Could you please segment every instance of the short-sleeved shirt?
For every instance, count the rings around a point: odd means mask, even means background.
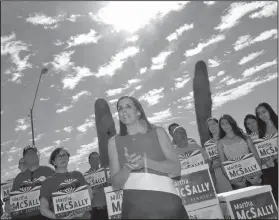
[[[51,168],[47,166],[40,166],[39,168],[33,171],[31,171],[28,169],[23,172],[19,173],[15,178],[13,182],[13,184],[11,192],[14,191],[24,191],[24,188],[32,186],[32,188],[39,186],[41,186],[45,179],[54,174],[54,170]],[[22,215],[16,216],[16,218],[28,218],[28,217],[40,215],[40,210],[36,210],[32,212],[25,213]]]
[[[40,190],[40,198],[45,198],[49,203],[49,207],[52,212],[54,212],[54,210],[52,198],[52,194],[61,190],[66,190],[67,188],[71,188],[75,189],[81,186],[88,185],[89,185],[86,181],[84,177],[81,172],[77,171],[71,171],[73,172],[60,173],[56,173],[46,179],[42,185],[42,186]],[[83,218],[90,216],[89,212],[86,212]]]

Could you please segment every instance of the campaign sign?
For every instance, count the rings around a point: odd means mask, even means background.
[[[256,148],[258,154],[261,159],[262,165],[263,167],[267,167],[266,166],[267,161],[276,159],[277,157],[278,159],[278,133],[276,133],[276,134],[268,136],[262,139],[257,139],[253,141],[254,144]]]
[[[110,187],[106,187],[105,189],[106,195],[107,208],[109,219],[121,219],[122,205],[123,194],[123,190],[114,190]]]
[[[20,215],[25,214],[32,212],[33,213],[37,211],[39,215],[40,202],[39,200],[40,190],[40,186],[37,186],[33,188],[30,186],[31,187],[26,187],[25,186],[24,191],[14,191],[10,192],[10,203],[14,209],[12,213],[11,213],[13,217]]]
[[[208,155],[212,161],[219,158],[218,154],[217,145],[216,143],[209,143],[204,145],[206,151]]]
[[[230,201],[231,210],[234,217],[234,219],[278,219],[278,211],[272,195],[271,192],[264,192],[253,196],[242,198],[236,200]]]
[[[105,170],[102,168],[101,168],[95,172],[91,172],[87,173],[84,174],[85,180],[89,183],[92,188],[97,188],[101,186],[103,186],[107,183],[106,181]],[[107,168],[106,170],[107,174],[108,182],[110,182],[110,172]]]
[[[238,160],[232,161],[227,161],[223,162],[224,168],[228,176],[229,180],[233,183],[238,181],[243,178],[249,177],[253,177],[258,176],[262,174],[261,169],[255,158],[252,153],[240,157]]]
[[[66,216],[73,212],[78,213],[88,211],[92,209],[91,205],[91,201],[87,185],[83,185],[85,186],[81,186],[76,189],[71,188],[66,191],[68,192],[60,192],[62,191],[52,193],[52,198],[55,216],[58,218],[61,218]]]
[[[1,183],[1,196],[4,202],[6,202],[8,200],[10,191],[11,191],[13,183],[13,179],[11,180],[9,180],[3,183]]]
[[[181,164],[181,170],[183,170],[189,168],[194,167],[205,164],[204,158],[199,150],[195,150],[195,151],[186,152],[178,156]]]
[[[178,181],[174,181],[174,186],[175,186],[178,193],[182,199],[183,203],[185,206],[197,203],[203,202],[214,199],[216,198],[216,194],[210,174],[208,170],[209,169],[202,169],[201,170],[197,170],[197,171],[182,175],[180,180]]]

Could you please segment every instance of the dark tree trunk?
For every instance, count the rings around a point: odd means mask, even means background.
[[[203,146],[205,142],[209,139],[209,136],[206,124],[207,119],[212,116],[212,102],[210,89],[210,85],[206,63],[203,61],[198,61],[195,66],[195,72],[193,82],[193,91],[195,107],[196,117],[201,144]]]

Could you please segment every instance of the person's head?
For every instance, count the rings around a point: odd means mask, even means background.
[[[251,114],[247,114],[244,119],[244,126],[247,134],[249,134],[249,135],[255,132],[258,132],[257,117]]]
[[[18,169],[22,172],[24,172],[27,168],[27,167],[23,158],[21,158],[18,163]]]
[[[207,123],[208,133],[211,139],[212,138],[213,138],[214,135],[219,135],[219,130],[218,119],[217,119],[213,117],[212,117],[208,119],[207,118]]]
[[[271,106],[267,103],[263,102],[264,103],[261,103],[257,106],[255,111],[258,124],[259,136],[261,138],[265,136],[266,130],[266,125],[268,121],[272,121],[277,130],[278,130],[278,116],[274,111]]]
[[[88,156],[89,163],[92,169],[98,169],[100,166],[101,161],[100,163],[100,157],[99,153],[95,152],[91,152],[93,153],[90,153],[89,158]]]
[[[25,147],[23,151],[23,156],[24,162],[25,162],[27,166],[34,165],[39,165],[39,154],[38,150],[35,146],[29,145]]]
[[[173,131],[173,137],[175,141],[176,144],[179,145],[185,143],[189,142],[188,141],[187,133],[185,129],[183,127],[180,126],[176,127]]]
[[[226,114],[222,116],[221,117],[219,120],[219,138],[221,139],[223,138],[228,134],[232,132],[237,136],[245,140],[247,140],[247,139],[242,130],[242,129],[238,127],[237,123],[233,118],[232,116]]]
[[[61,168],[67,168],[69,161],[70,154],[69,153],[67,150],[61,147],[53,150],[50,156],[49,160],[49,164],[53,165],[56,168],[54,169]]]
[[[176,123],[171,123],[173,124],[170,124],[168,128],[169,133],[173,138],[173,131],[176,127],[180,126]]]
[[[120,135],[123,136],[128,134],[127,131],[127,126],[128,126],[139,123],[139,125],[140,120],[146,121],[145,122],[147,126],[147,130],[151,130],[153,128],[152,127],[146,116],[142,106],[139,101],[135,98],[130,96],[122,96],[117,102],[117,109],[119,117],[120,131]]]

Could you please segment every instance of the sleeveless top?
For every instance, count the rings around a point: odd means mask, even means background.
[[[242,140],[241,141],[236,143],[224,145],[226,144],[223,143],[224,148],[223,149],[225,155],[228,160],[234,160],[240,157],[249,153],[250,153],[248,145],[246,141]]]
[[[118,154],[118,158],[120,166],[121,167],[123,167],[125,163],[127,163],[126,159],[124,155],[124,148],[126,147],[128,151],[128,154],[132,154],[135,153],[140,155],[143,157],[145,153],[148,158],[155,161],[162,161],[166,160],[165,156],[161,148],[156,128],[152,128],[152,130],[144,134],[140,133],[139,133],[132,135],[127,135],[123,136],[117,135],[115,137],[115,142]],[[140,169],[142,170],[132,171],[132,173],[150,173],[159,175],[164,176],[168,176],[168,174],[159,172],[151,169]]]

